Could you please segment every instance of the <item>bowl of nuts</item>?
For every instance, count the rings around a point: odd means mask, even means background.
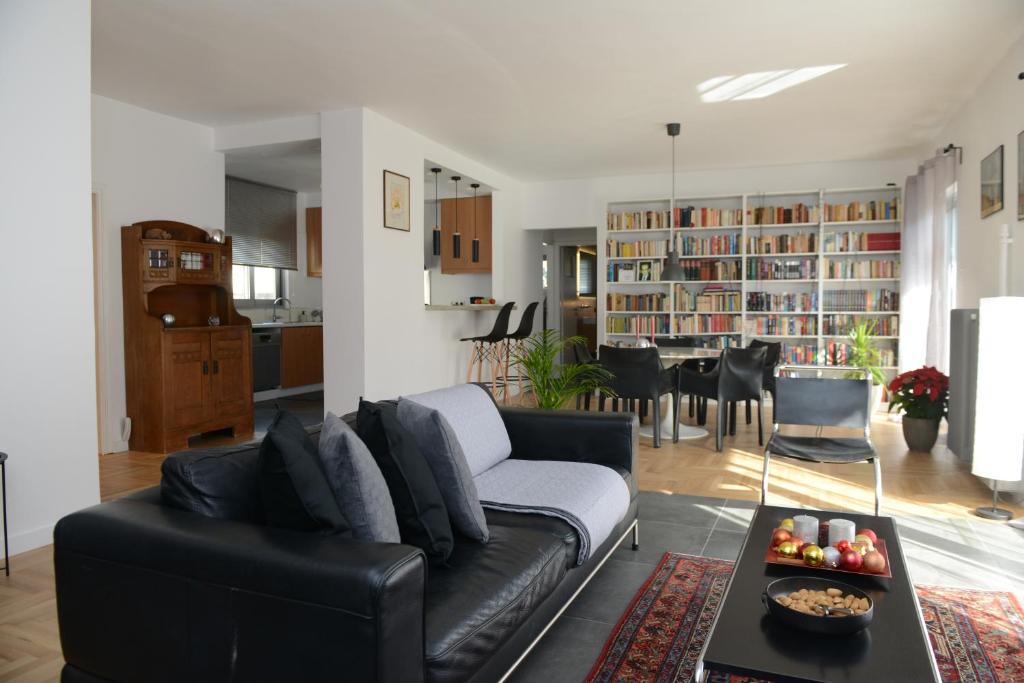
[[[839,635],[855,633],[867,627],[873,616],[873,601],[864,591],[847,584],[820,577],[787,577],[770,582],[762,595],[762,600],[769,614],[774,618],[790,626],[804,630],[820,633]]]

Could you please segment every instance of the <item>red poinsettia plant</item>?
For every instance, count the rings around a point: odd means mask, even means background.
[[[890,395],[889,412],[898,407],[906,416],[913,418],[938,419],[947,415],[950,378],[933,367],[925,366],[916,370],[906,372],[896,376],[888,385]]]

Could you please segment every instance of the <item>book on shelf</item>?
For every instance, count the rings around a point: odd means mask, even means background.
[[[826,232],[822,242],[824,251],[830,253],[836,253],[860,251],[901,251],[901,237],[899,232],[870,232],[840,231],[838,232]]]
[[[889,220],[895,221],[901,218],[901,199],[897,196],[890,200],[852,201],[847,203],[833,204],[827,203],[823,204],[823,214],[825,222],[864,221]]]
[[[607,282],[633,283],[638,282],[655,282],[660,279],[662,268],[662,263],[659,259],[649,261],[619,262],[608,262],[607,267]]]
[[[747,253],[764,255],[771,254],[808,253],[817,251],[817,235],[813,233],[798,233],[792,234],[748,236],[747,243]]]
[[[753,312],[816,312],[818,308],[818,296],[817,292],[805,293],[791,293],[787,292],[777,293],[758,291],[747,292],[747,310]]]
[[[816,344],[796,344],[783,342],[781,347],[780,360],[781,364],[798,365],[813,365],[818,363],[818,348]]]
[[[631,230],[662,229],[670,227],[669,222],[669,211],[665,211],[645,210],[647,211],[623,212],[615,213],[610,211],[607,215],[607,231]]]
[[[607,311],[622,312],[652,312],[669,311],[669,297],[664,293],[634,294],[625,294],[617,292],[609,292],[606,296]]]
[[[609,257],[662,257],[666,255],[668,250],[668,240],[644,240],[627,242],[623,242],[613,239],[608,239],[606,247],[606,255]]]
[[[832,340],[825,343],[823,363],[830,366],[848,366],[848,359],[852,356],[850,344],[840,341]],[[896,367],[896,350],[888,348],[878,348],[879,360],[879,365],[885,367]]]
[[[818,208],[814,206],[809,206],[803,203],[797,203],[790,207],[776,206],[748,207],[747,212],[747,225],[778,225],[785,224],[818,222]]]
[[[694,334],[731,333],[738,334],[742,333],[742,317],[738,314],[722,316],[701,315],[676,317],[673,324],[673,333],[680,334]]]
[[[674,227],[687,228],[714,227],[742,227],[743,217],[742,209],[725,209],[706,207],[683,206],[674,208]]]
[[[823,267],[824,277],[828,279],[861,279],[892,278],[896,279],[900,277],[900,263],[892,259],[863,259],[859,260],[843,259],[836,260],[825,258]]]
[[[759,259],[755,258],[747,260],[747,280],[778,280],[813,279],[817,277],[817,258],[805,257],[781,260],[775,259]]]
[[[723,234],[706,237],[698,237],[690,235],[674,235],[681,255],[688,256],[740,255],[741,236],[738,232],[729,234]]]
[[[853,290],[829,290],[824,293],[824,311],[875,312],[894,312],[899,311],[899,292],[887,289],[868,290],[864,289],[855,289]]]
[[[680,312],[741,312],[741,293],[738,291],[721,289],[721,285],[708,285],[701,292],[688,290],[686,286],[678,283],[674,287],[675,311]]]
[[[666,315],[638,315],[636,316],[610,316],[606,318],[605,328],[607,333],[616,334],[638,334],[642,336],[649,336],[653,328],[653,334],[669,334],[670,317]]]
[[[817,315],[779,315],[777,316],[759,316],[752,319],[752,324],[748,330],[748,334],[769,336],[790,335],[817,336]]]
[[[824,314],[822,324],[824,335],[848,335],[856,324],[866,322],[874,326],[872,332],[872,336],[899,336],[899,316],[863,316],[844,314]]]

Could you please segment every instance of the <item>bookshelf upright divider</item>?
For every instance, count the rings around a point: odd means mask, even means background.
[[[876,344],[882,349],[886,373],[895,372],[899,313],[899,275],[903,210],[901,188],[889,185],[863,188],[825,189],[677,198],[673,211],[665,211],[670,199],[612,201],[605,205],[606,219],[598,231],[604,249],[599,252],[599,266],[606,275],[598,305],[600,342],[630,344],[639,324],[645,337],[655,320],[656,337],[701,336],[712,346],[748,345],[755,337],[783,342],[783,363],[845,364],[847,349],[843,339],[854,324],[866,320],[875,326]],[[660,274],[673,238],[681,249],[680,260],[690,279],[662,283]]]

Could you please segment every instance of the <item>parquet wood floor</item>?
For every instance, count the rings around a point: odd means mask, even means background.
[[[0,682],[37,683],[58,680],[62,664],[57,625],[51,545],[13,557],[11,577],[0,576]],[[970,510],[991,500],[989,491],[951,454],[944,450],[942,436],[933,454],[908,453],[903,443],[900,426],[878,415],[873,426],[873,438],[882,456],[884,492],[883,514],[914,515],[929,517],[972,517]],[[724,452],[715,452],[713,437],[672,443],[667,439],[660,450],[650,446],[649,440],[641,439],[639,481],[642,489],[674,493],[749,500],[758,500],[762,462],[755,427],[739,424],[737,437],[727,437]],[[779,460],[773,466],[769,503],[871,511],[873,496],[872,472],[868,465],[839,466],[794,464]],[[101,499],[108,501],[157,483],[163,455],[135,452],[100,456]],[[1009,506],[1018,516],[1024,512],[1019,506]]]

